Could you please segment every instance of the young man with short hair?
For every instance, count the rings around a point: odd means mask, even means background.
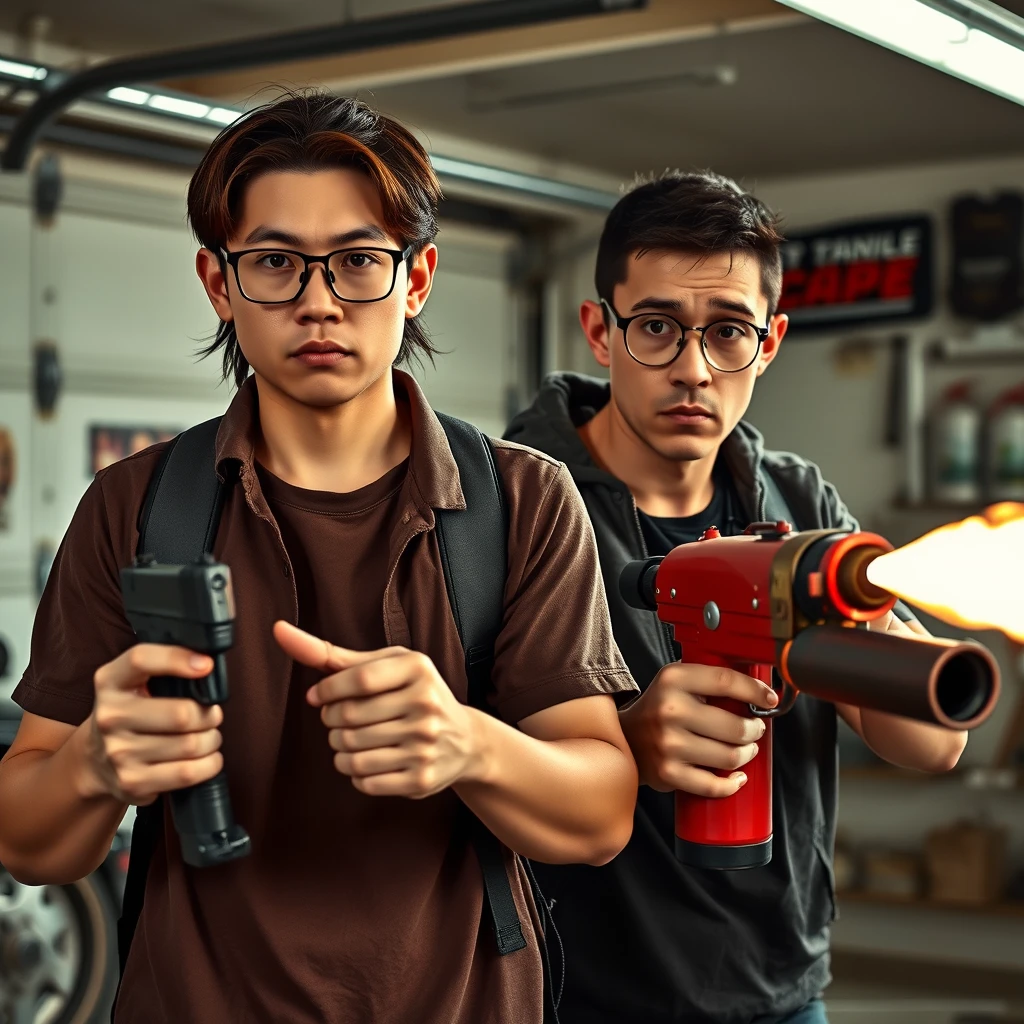
[[[418,321],[435,273],[438,185],[426,154],[407,130],[358,102],[313,92],[253,111],[218,136],[191,181],[187,209],[201,247],[196,268],[221,322],[215,345],[239,388],[216,435],[216,466],[229,488],[212,554],[231,568],[239,617],[227,662],[234,696],[225,709],[148,694],[146,681],[156,676],[205,677],[212,660],[175,647],[136,643],[122,604],[118,573],[135,555],[141,502],[166,446],[157,445],[100,472],[84,497],[62,544],[37,613],[30,666],[14,695],[26,712],[16,742],[0,767],[0,862],[26,883],[59,883],[88,874],[103,859],[126,808],[226,771],[236,818],[252,836],[249,856],[212,868],[187,868],[169,815],[149,866],[144,901],[115,1012],[117,1024],[210,1024],[257,1020],[296,1024],[474,1024],[539,1021],[542,1010],[542,961],[531,893],[514,852],[538,861],[605,863],[624,846],[631,828],[637,776],[615,709],[636,690],[612,640],[592,530],[566,469],[547,457],[501,441],[493,449],[509,512],[503,624],[496,641],[489,697],[494,716],[467,706],[467,665],[448,598],[435,527],[439,511],[464,508],[463,484],[445,433],[413,379],[392,364],[429,345]],[[459,817],[466,806],[498,840],[526,946],[499,955],[475,850]]]
[[[772,212],[729,180],[711,173],[667,175],[634,188],[611,211],[600,241],[596,269],[597,300],[583,302],[579,318],[597,363],[610,369],[610,383],[571,373],[549,377],[533,406],[515,419],[506,436],[565,461],[579,487],[595,527],[616,639],[644,695],[619,714],[639,767],[641,783],[632,838],[623,853],[603,867],[537,867],[566,948],[566,984],[559,1011],[562,1024],[771,1024],[814,1024],[826,1018],[819,996],[829,981],[829,925],[835,913],[831,863],[837,804],[837,713],[884,759],[907,767],[939,772],[956,764],[967,734],[803,697],[774,723],[774,851],[768,866],[740,871],[714,871],[683,866],[674,855],[673,790],[726,798],[746,782],[742,767],[754,757],[765,724],[704,703],[711,694],[771,708],[778,700],[767,685],[737,672],[676,663],[668,632],[653,613],[634,609],[619,595],[618,580],[623,565],[695,540],[712,524],[730,536],[765,518],[766,474],[771,475],[802,529],[858,528],[835,490],[814,465],[791,453],[765,451],[761,435],[743,419],[756,380],[772,362],[786,333],[787,317],[776,312],[781,288],[780,236]],[[890,616],[879,627],[895,632],[925,631]]]

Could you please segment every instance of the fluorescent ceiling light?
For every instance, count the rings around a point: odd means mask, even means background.
[[[116,87],[109,90],[106,95],[111,99],[132,104],[139,105],[145,104],[149,99],[151,94],[145,91],[139,89],[128,87]]]
[[[1024,21],[983,0],[777,0],[782,4],[829,23],[1018,103],[1024,103]]]
[[[210,113],[210,107],[202,103],[173,96],[157,94],[150,98],[147,105],[154,109],[195,118],[204,118]]]
[[[437,173],[445,177],[478,185],[486,185],[604,212],[614,206],[619,197],[615,193],[571,183],[431,153],[429,157]],[[89,98],[116,105],[126,104],[158,113],[205,124],[210,127],[229,125],[244,115],[245,110],[219,105],[209,105],[186,95],[155,92],[151,87],[146,89],[125,85],[92,94]],[[52,73],[59,74],[58,69],[49,69],[0,58],[0,76],[40,81]]]
[[[214,107],[206,114],[206,119],[220,124],[227,125],[232,123],[242,116],[242,111],[223,107]]]
[[[137,106],[147,106],[154,110],[200,121],[206,121],[221,125],[231,124],[242,115],[243,111],[220,106],[212,107],[195,99],[149,91],[139,88],[127,86],[119,86],[108,90],[105,95],[112,100]]]
[[[0,74],[5,74],[29,80],[41,80],[45,78],[48,72],[46,68],[5,59],[0,59]]]

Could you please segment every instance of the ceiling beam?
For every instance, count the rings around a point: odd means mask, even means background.
[[[390,46],[353,54],[286,63],[246,71],[204,75],[176,81],[178,88],[227,101],[245,101],[271,83],[289,86],[320,84],[339,92],[395,85],[454,75],[666,44],[728,33],[791,25],[811,20],[770,0],[651,0],[643,11],[610,13],[540,27],[532,26],[466,35],[459,38]]]
[[[50,73],[31,107],[13,127],[0,163],[4,170],[20,171],[25,166],[33,141],[42,127],[78,98],[113,87],[160,79],[208,74],[213,69],[244,71],[319,56],[386,48],[391,40],[448,40],[462,34],[495,36],[503,29],[567,19],[642,6],[647,0],[483,0],[479,2],[429,9],[396,17],[333,22],[323,26],[232,41],[101,62],[76,72],[62,74],[52,83]]]

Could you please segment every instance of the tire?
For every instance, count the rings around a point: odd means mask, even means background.
[[[66,886],[27,886],[16,881],[0,866],[0,1024],[100,1024],[108,1019],[117,982],[116,927],[111,901],[104,883],[96,874]]]

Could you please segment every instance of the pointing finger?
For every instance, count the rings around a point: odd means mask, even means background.
[[[273,635],[280,647],[296,661],[313,668],[326,672],[336,672],[380,657],[379,652],[357,652],[336,645],[314,636],[283,620],[274,623]]]

